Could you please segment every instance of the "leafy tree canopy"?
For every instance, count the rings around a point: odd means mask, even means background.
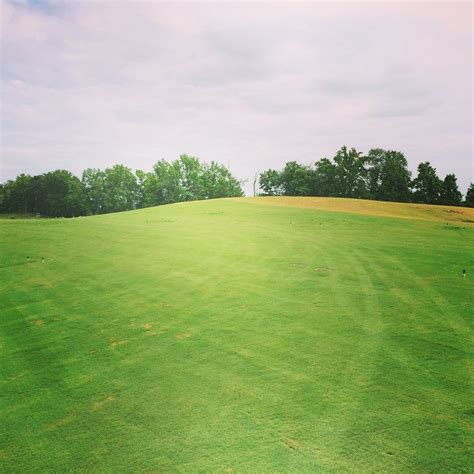
[[[134,173],[131,169],[123,165],[115,165],[104,170],[92,168],[85,169],[80,180],[67,170],[56,170],[38,176],[20,175],[15,179],[0,185],[0,212],[14,212],[39,213],[54,217],[63,216],[68,217],[80,215],[108,213],[182,201],[239,196],[243,195],[241,184],[226,167],[215,162],[208,164],[200,162],[197,158],[182,154],[179,159],[170,163],[164,160],[156,162],[151,173],[138,170]]]

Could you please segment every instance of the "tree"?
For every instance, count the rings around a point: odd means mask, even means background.
[[[181,155],[177,163],[180,169],[181,195],[180,201],[187,201],[203,199],[206,197],[202,186],[202,176],[203,170],[198,159],[194,157],[186,155]]]
[[[367,162],[367,180],[368,192],[371,199],[379,199],[381,183],[381,176],[383,165],[385,158],[386,154],[386,150],[379,148],[369,150],[366,158]]]
[[[414,188],[414,192],[413,195],[416,202],[432,204],[438,203],[441,194],[442,184],[436,173],[436,169],[432,167],[429,162],[423,162],[418,165],[418,174],[412,184]]]
[[[442,183],[439,201],[440,204],[460,206],[462,202],[462,195],[458,188],[456,175],[452,174],[448,174]]]
[[[336,195],[336,167],[328,158],[323,158],[315,163],[314,170],[312,174],[311,187],[311,194],[315,196],[332,196]]]
[[[45,194],[45,207],[44,211],[48,216],[57,217],[61,216],[72,217],[85,214],[87,207],[87,203],[85,194],[79,179],[67,170],[56,170],[43,174],[43,179]]]
[[[92,214],[99,214],[103,211],[105,195],[106,181],[106,177],[105,172],[99,169],[89,168],[82,173],[82,186],[83,186],[88,206]]]
[[[143,181],[142,186],[148,186],[155,197],[155,204],[166,204],[175,202],[224,197],[243,196],[241,184],[230,172],[226,167],[213,161],[209,164],[201,163],[198,158],[182,154],[179,159],[169,163],[164,160],[158,161],[154,166],[153,176],[142,176]]]
[[[183,195],[181,183],[181,170],[178,162],[171,164],[165,160],[161,160],[154,164],[153,170],[156,180],[157,191],[155,204],[167,204],[180,201]]]
[[[5,198],[5,185],[0,183],[0,212],[7,212],[7,210]]]
[[[46,205],[46,191],[44,183],[44,176],[40,175],[32,176],[29,186],[29,192],[31,211],[29,212],[40,213],[44,212]]]
[[[411,173],[408,169],[408,165],[407,161],[402,153],[397,151],[388,151],[381,149],[371,149],[367,156],[367,162],[369,166],[368,173],[368,191],[371,198],[387,201],[398,201],[405,202],[410,200],[410,193]]]
[[[279,177],[279,181],[283,194],[289,196],[306,196],[310,194],[311,184],[311,172],[309,168],[294,161],[287,162]]]
[[[12,206],[13,202],[12,197],[12,189],[14,185],[14,181],[10,180],[7,181],[7,182],[2,185],[2,212],[12,212]]]
[[[226,167],[215,162],[208,164],[200,162],[198,158],[182,154],[179,159],[169,163],[162,159],[154,165],[152,173],[137,170],[135,175],[130,168],[121,165],[116,165],[103,171],[99,169],[89,168],[83,171],[81,180],[65,170],[57,170],[38,176],[20,175],[15,179],[0,185],[0,212],[40,212],[49,216],[73,216],[91,213],[96,214],[129,210],[138,208],[189,200],[242,196],[241,182],[234,177]]]
[[[362,198],[368,196],[367,181],[367,171],[365,167],[366,158],[353,147],[349,151],[345,145],[336,153],[334,158],[335,168],[335,175],[336,195],[343,197],[353,197]]]
[[[474,183],[471,183],[467,191],[465,198],[464,205],[468,207],[474,207]]]
[[[201,189],[202,195],[204,199],[209,199],[227,197],[239,197],[244,195],[239,181],[231,175],[230,171],[224,166],[212,161],[209,165],[205,163],[202,167],[202,172],[200,177]]]
[[[87,214],[88,208],[85,192],[81,182],[76,176],[72,176],[68,183],[69,187],[65,200],[66,209],[63,215],[67,217],[73,217]]]
[[[5,202],[9,212],[25,212],[23,213],[31,212],[31,188],[30,186],[32,178],[30,175],[24,174],[20,174],[13,180],[8,181],[5,186]]]
[[[138,195],[138,187],[136,178],[131,169],[122,165],[116,165],[111,168],[107,168],[104,172],[105,175],[103,208],[104,212],[115,212],[135,209],[137,205]]]
[[[276,195],[281,195],[282,192],[281,187],[280,174],[277,170],[270,169],[261,173],[260,172],[259,182],[259,186],[262,191],[263,189],[263,194],[271,196]]]
[[[150,207],[158,204],[158,181],[156,175],[152,172],[145,172],[137,169],[136,173],[137,179],[138,193],[137,206],[141,208],[146,207]]]

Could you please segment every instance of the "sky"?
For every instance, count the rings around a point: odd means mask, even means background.
[[[1,0],[0,183],[21,173],[36,174],[55,169],[67,169],[78,175],[87,167],[103,168],[121,163],[135,169],[151,170],[157,159],[175,160],[182,154],[197,156],[204,162],[217,161],[229,167],[234,175],[245,182],[245,191],[250,194],[255,173],[269,168],[280,169],[288,160],[310,164],[321,158],[331,158],[343,144],[363,152],[376,147],[403,151],[413,172],[420,161],[431,161],[441,178],[454,171],[463,194],[473,179],[473,91],[472,80],[473,6],[471,2],[364,2],[161,3],[150,1],[83,1]]]

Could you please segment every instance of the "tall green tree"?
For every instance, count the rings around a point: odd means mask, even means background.
[[[367,170],[367,186],[370,199],[378,199],[378,195],[380,194],[381,178],[382,169],[386,154],[386,150],[379,148],[370,149],[366,156]]]
[[[153,167],[153,171],[156,178],[157,193],[156,194],[156,204],[167,204],[181,201],[183,193],[181,179],[181,169],[178,161],[176,161],[172,164],[162,159],[157,162]]]
[[[368,184],[369,196],[374,199],[405,202],[410,200],[411,194],[410,188],[411,180],[411,173],[408,169],[408,164],[406,159],[402,153],[397,151],[388,151],[381,149],[371,149],[367,155],[368,173]]]
[[[44,177],[41,175],[33,176],[29,184],[29,196],[31,209],[30,212],[39,213],[44,212],[46,205],[46,191],[44,183]]]
[[[56,217],[62,216],[67,217],[72,217],[82,215],[87,211],[87,203],[85,194],[79,179],[67,170],[57,170],[43,174],[43,182],[45,190],[45,211],[46,215]]]
[[[467,191],[465,198],[464,205],[468,207],[474,207],[474,183],[471,183]]]
[[[12,197],[12,192],[14,185],[14,180],[9,180],[2,185],[2,212],[15,212],[14,207],[18,205]]]
[[[280,174],[278,171],[271,169],[261,172],[259,178],[259,187],[263,192],[264,195],[274,196],[275,195],[281,195],[282,193]]]
[[[203,187],[202,179],[203,169],[198,159],[184,154],[180,156],[177,164],[180,170],[180,182],[181,192],[180,201],[187,201],[203,199],[205,198],[205,193]]]
[[[317,196],[333,196],[337,195],[336,174],[336,165],[326,158],[323,158],[315,163],[314,170],[312,174],[311,191],[312,195]]]
[[[150,207],[158,204],[158,196],[159,192],[158,185],[158,181],[156,175],[152,172],[145,172],[141,170],[136,171],[138,189],[138,193],[137,206],[140,208],[146,207]]]
[[[10,212],[20,212],[24,213],[31,212],[31,184],[32,176],[25,174],[20,174],[13,180],[7,182],[5,193],[5,196]]]
[[[201,187],[204,199],[209,199],[225,197],[239,197],[244,195],[241,187],[241,183],[234,177],[226,167],[213,161],[209,164],[204,164],[202,167],[202,172],[200,177]]]
[[[458,188],[456,175],[452,174],[448,174],[445,178],[441,185],[441,189],[440,193],[439,202],[441,204],[458,206],[462,204],[462,195]]]
[[[135,209],[137,207],[138,195],[138,187],[136,177],[130,168],[120,165],[116,165],[112,167],[105,169],[104,197],[103,208],[104,212],[115,212]]]
[[[439,202],[442,187],[442,183],[438,176],[435,168],[433,168],[429,162],[423,162],[419,164],[417,169],[418,173],[412,184],[414,189],[413,195],[416,202],[432,204],[435,204]]]
[[[39,212],[45,212],[45,201],[44,176],[32,176],[24,174],[20,174],[15,180],[10,180],[5,183],[2,188],[3,202],[2,207],[4,212],[34,213]]]
[[[289,196],[307,196],[310,194],[311,186],[311,170],[306,166],[301,165],[294,161],[292,161],[286,163],[286,164],[279,176],[281,189],[284,195]]]
[[[333,160],[335,164],[335,176],[336,192],[338,196],[345,197],[351,197],[362,198],[368,196],[367,177],[367,171],[365,167],[366,160],[362,153],[353,148],[349,150],[344,145],[336,154]]]
[[[92,214],[99,214],[104,211],[104,206],[106,187],[106,177],[105,172],[99,169],[89,168],[82,173],[82,183],[89,209]]]

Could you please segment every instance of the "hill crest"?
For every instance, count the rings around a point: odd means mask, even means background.
[[[358,214],[409,219],[437,221],[445,221],[457,223],[461,223],[474,224],[474,209],[465,207],[411,203],[405,203],[369,200],[347,198],[329,197],[262,196],[259,197],[231,198],[234,200],[254,204],[311,209],[334,212],[344,212]]]

